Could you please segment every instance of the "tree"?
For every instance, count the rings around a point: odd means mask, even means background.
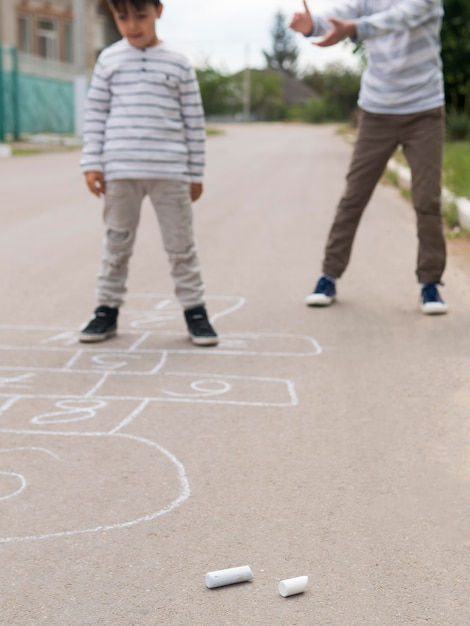
[[[350,119],[357,107],[357,101],[360,84],[360,74],[339,64],[334,63],[328,65],[324,70],[320,71],[316,69],[308,70],[303,77],[303,82],[314,90],[321,98],[321,105],[319,102],[311,104],[310,108],[315,108],[315,113],[319,115],[320,106],[322,106],[322,112],[323,120],[345,120]]]
[[[206,116],[215,115],[232,115],[240,111],[240,98],[238,86],[238,82],[232,78],[217,71],[209,66],[196,70]]]
[[[442,47],[442,56],[444,69],[445,91],[448,111],[470,113],[470,5],[469,0],[445,0],[443,25],[441,33]]]
[[[278,72],[266,70],[251,70],[250,75],[251,111],[257,120],[270,121],[279,120],[285,117],[285,107],[283,99],[283,90],[282,77]]]
[[[297,61],[299,54],[298,48],[294,42],[294,35],[288,28],[286,24],[286,16],[279,10],[274,17],[274,23],[271,31],[272,39],[272,52],[263,51],[268,67],[277,70],[282,70],[294,76],[296,75],[297,67]]]

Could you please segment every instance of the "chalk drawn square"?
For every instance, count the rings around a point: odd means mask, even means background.
[[[322,353],[321,345],[312,337],[300,335],[268,333],[224,333],[219,336],[219,343],[216,350],[208,351],[207,348],[199,349],[199,353],[208,356],[219,356],[223,355],[273,357],[308,357],[317,356]],[[154,350],[162,342],[163,332],[159,334],[152,332],[143,337],[139,344],[139,350]],[[168,349],[168,352],[195,353],[196,348],[188,343],[187,347],[181,345]]]
[[[118,400],[63,396],[59,397],[38,397],[30,396],[26,398],[16,397],[0,398],[0,429],[24,431],[38,430],[91,432],[93,431],[110,432],[122,423],[138,414],[142,400]]]
[[[8,367],[0,366],[0,378],[4,370],[25,370],[27,369],[36,371],[41,370],[45,371],[52,370],[62,370],[73,357],[75,353],[75,349],[64,349],[60,350],[51,348],[46,349],[35,346],[19,347],[1,348],[0,351],[3,363],[8,363]]]
[[[124,374],[155,374],[164,366],[166,357],[166,351],[154,351],[149,353],[143,352],[109,351],[101,350],[93,352],[89,351],[85,352],[81,351],[73,362],[69,364],[68,370],[75,371],[103,372],[107,371]]]
[[[224,376],[211,374],[166,372],[153,377],[121,377],[111,374],[105,378],[100,386],[95,389],[94,397],[111,397],[119,395],[124,398],[136,397],[153,401],[192,403],[225,404],[231,404],[253,406],[294,406],[297,402],[294,386],[289,380],[262,377]]]
[[[57,395],[69,395],[78,396],[85,395],[99,383],[103,375],[101,372],[93,373],[71,373],[60,371],[47,371],[11,370],[5,369],[0,372],[0,394],[7,394],[44,396]]]

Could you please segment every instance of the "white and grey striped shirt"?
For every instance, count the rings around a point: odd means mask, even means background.
[[[314,26],[313,36],[321,36],[332,28],[326,17],[334,17],[355,21],[358,41],[365,41],[367,56],[367,66],[363,73],[358,103],[361,108],[372,113],[395,114],[405,114],[429,110],[444,105],[444,90],[442,70],[440,35],[443,12],[442,0],[348,0],[325,15],[312,15]]]
[[[143,49],[132,46],[125,38],[103,50],[96,63],[86,101],[84,125],[84,145],[81,163],[82,171],[104,171],[105,180],[120,179],[175,179],[190,182],[202,182],[205,159],[205,122],[199,87],[195,74],[186,57],[169,49],[165,44]]]

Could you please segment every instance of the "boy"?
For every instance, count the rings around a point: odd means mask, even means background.
[[[304,12],[295,14],[290,26],[294,30],[308,36],[324,36],[316,45],[329,47],[348,37],[358,41],[364,41],[368,55],[368,64],[362,76],[359,98],[360,122],[344,195],[340,201],[327,243],[323,265],[323,272],[313,292],[305,298],[308,306],[329,306],[336,297],[336,281],[347,268],[356,231],[362,214],[388,162],[398,145],[402,145],[412,173],[412,198],[417,217],[419,247],[416,273],[421,289],[420,303],[423,314],[442,314],[447,312],[447,307],[438,290],[446,260],[446,249],[441,216],[441,168],[443,139],[444,101],[442,66],[440,55],[440,31],[443,12],[442,0],[351,0],[331,11],[331,19],[311,14],[304,0]]]
[[[199,88],[194,72],[185,57],[169,49],[157,36],[155,25],[164,7],[158,0],[107,0],[115,22],[123,39],[105,49],[97,60],[87,98],[84,126],[84,146],[81,164],[89,190],[98,197],[104,194],[104,221],[106,230],[102,262],[97,281],[98,306],[94,317],[81,332],[79,339],[83,342],[103,341],[116,334],[119,308],[124,302],[129,259],[132,253],[143,198],[148,195],[157,214],[164,246],[169,258],[176,296],[182,306],[192,342],[200,347],[218,344],[218,337],[209,321],[203,300],[203,286],[193,233],[191,201],[196,201],[202,195],[205,139],[205,123]]]

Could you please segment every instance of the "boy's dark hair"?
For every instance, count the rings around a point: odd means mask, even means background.
[[[116,11],[121,11],[125,9],[127,4],[133,6],[136,10],[140,10],[144,8],[148,4],[152,4],[157,8],[160,4],[160,0],[107,0],[109,5]]]

